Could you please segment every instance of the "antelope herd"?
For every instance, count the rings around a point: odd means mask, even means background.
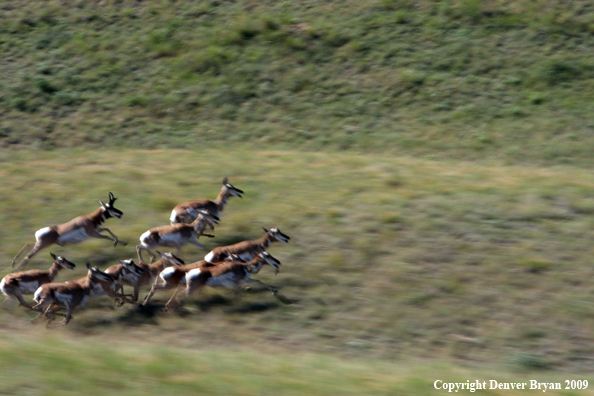
[[[198,240],[200,236],[215,237],[204,232],[207,228],[211,230],[218,224],[223,210],[230,197],[242,197],[243,191],[231,185],[225,177],[220,193],[214,201],[204,199],[185,202],[175,206],[170,217],[170,224],[150,229],[140,236],[140,244],[136,246],[138,264],[132,259],[122,260],[102,271],[87,262],[87,277],[63,282],[53,282],[61,269],[75,269],[75,264],[62,257],[50,253],[54,261],[49,270],[30,270],[10,273],[0,281],[0,290],[11,300],[15,300],[24,307],[39,312],[35,319],[45,318],[49,326],[57,315],[65,317],[59,325],[66,325],[72,317],[72,309],[84,307],[89,298],[107,295],[116,299],[119,304],[129,303],[141,308],[147,305],[157,289],[176,289],[165,306],[165,311],[178,306],[183,299],[207,286],[234,289],[236,298],[243,283],[259,284],[275,294],[278,290],[250,277],[257,274],[264,265],[270,265],[278,274],[280,262],[266,251],[271,243],[277,241],[286,243],[291,239],[277,228],[264,229],[265,235],[255,241],[244,241],[233,245],[217,247],[205,256],[203,260],[187,264],[180,257],[183,245],[192,244],[202,249],[207,250]],[[30,245],[25,245],[12,261],[13,268],[25,265],[39,251],[53,244],[64,246],[82,242],[92,237],[111,240],[114,244],[127,245],[101,224],[111,217],[120,219],[124,213],[113,206],[116,199],[110,191],[108,205],[99,200],[101,206],[90,214],[77,217],[63,224],[42,228],[35,233],[36,243],[20,264],[16,264],[19,257]],[[138,302],[140,287],[152,286],[142,303]],[[176,252],[160,253],[158,247],[174,248]],[[29,304],[22,295],[32,295],[36,305]],[[144,262],[141,254],[144,249],[150,257],[149,263]],[[133,287],[133,294],[125,294],[124,285]],[[161,258],[153,263],[155,256],[153,249]],[[181,287],[185,291],[176,299]],[[103,235],[103,231],[111,236]]]

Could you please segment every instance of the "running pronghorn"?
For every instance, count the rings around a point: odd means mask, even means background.
[[[135,303],[138,299],[140,287],[153,284],[155,280],[164,269],[171,266],[181,266],[185,264],[185,262],[170,252],[168,253],[160,253],[158,250],[157,252],[161,257],[161,259],[152,264],[141,262],[136,265],[144,271],[141,274],[137,275],[130,273],[124,274],[122,277],[122,282],[127,285],[134,287],[133,296],[133,300]]]
[[[206,250],[206,248],[196,240],[201,236],[215,237],[213,235],[203,233],[207,226],[213,226],[218,223],[218,217],[204,210],[200,210],[196,215],[196,219],[190,224],[179,224],[167,225],[154,228],[147,231],[140,236],[141,245],[136,246],[139,261],[142,262],[141,251],[146,250],[150,257],[150,263],[154,260],[155,256],[149,251],[160,246],[164,247],[177,248],[176,254],[179,255],[181,247],[187,244],[192,244],[202,249]],[[189,211],[194,212],[193,208]]]
[[[112,277],[115,281],[115,286],[114,291],[118,292],[124,296],[123,284],[125,283],[124,279],[131,277],[136,277],[141,276],[144,272],[144,268],[138,265],[131,259],[125,260],[116,260],[120,263],[111,266],[105,269],[104,272]],[[131,297],[130,295],[126,295],[126,297]]]
[[[150,298],[154,293],[157,288],[162,289],[167,289],[176,288],[174,293],[165,306],[165,311],[167,311],[174,300],[181,286],[186,286],[186,297],[190,295],[193,291],[198,290],[205,285],[216,287],[229,287],[235,289],[237,295],[241,283],[257,283],[262,285],[275,294],[277,290],[268,286],[258,280],[250,279],[250,276],[257,273],[264,263],[273,266],[278,273],[280,262],[266,252],[262,252],[253,259],[248,262],[238,261],[227,261],[214,264],[202,261],[186,266],[167,268],[159,274],[163,284],[158,285],[156,280],[151,291],[144,301],[143,306],[147,304]]]
[[[257,240],[249,241],[244,241],[228,246],[217,247],[205,256],[205,260],[209,262],[219,262],[224,260],[227,255],[232,254],[239,256],[242,260],[247,261],[251,260],[263,250],[265,251],[270,246],[272,242],[279,241],[286,243],[290,240],[290,237],[284,234],[277,228],[273,228],[269,229],[263,228],[266,234]]]
[[[205,199],[189,201],[176,205],[172,211],[170,218],[171,224],[180,223],[184,223],[188,224],[193,222],[196,218],[198,211],[205,210],[220,219],[223,210],[229,198],[234,196],[242,198],[243,191],[233,186],[229,183],[227,178],[224,178],[222,182],[223,186],[218,196],[214,201]],[[188,210],[193,208],[194,212]]]
[[[151,290],[144,300],[142,306],[146,306],[157,289],[170,289],[174,287],[185,286],[185,277],[188,272],[194,269],[202,267],[210,267],[218,265],[223,263],[210,263],[204,260],[201,260],[193,263],[168,267],[163,269],[154,280]],[[239,257],[230,254],[225,261],[226,262],[234,260],[240,261]],[[158,284],[160,279],[163,284]]]
[[[0,289],[11,301],[15,298],[26,308],[32,309],[32,306],[23,299],[23,294],[34,294],[37,289],[43,284],[52,282],[61,269],[75,269],[75,264],[60,256],[50,253],[54,261],[49,270],[31,270],[12,273],[5,276],[0,283]]]
[[[121,218],[124,213],[112,206],[116,199],[110,191],[109,196],[109,203],[106,204],[100,201],[101,207],[90,214],[77,217],[66,223],[43,228],[39,230],[35,233],[36,242],[33,248],[25,257],[20,265],[24,265],[39,251],[55,243],[61,246],[74,244],[82,242],[92,237],[103,239],[108,239],[114,241],[114,247],[118,244],[126,245],[124,241],[119,241],[117,237],[107,228],[101,226],[106,220],[112,217]],[[14,258],[11,265],[14,267],[17,259],[30,244],[26,244]],[[106,230],[111,236],[111,237],[99,233]]]
[[[256,275],[265,263],[275,268],[275,274],[279,272],[280,262],[264,250],[251,260],[246,262],[238,261],[234,261],[214,266],[196,268],[187,273],[185,279],[186,286],[184,299],[188,297],[194,292],[199,291],[205,286],[229,288],[234,290],[236,298],[238,297],[241,284],[248,283],[255,283],[263,286],[274,294],[278,293],[276,289],[263,283],[261,280],[251,279],[251,275]],[[167,309],[175,294],[165,307]]]
[[[94,289],[99,285],[104,285],[105,288],[110,289],[114,282],[112,277],[99,270],[95,267],[93,268],[87,263],[88,272],[86,277],[75,281],[70,281],[63,283],[47,283],[40,286],[35,292],[34,299],[38,304],[31,308],[38,311],[48,319],[48,326],[53,319],[55,315],[65,316],[65,321],[60,325],[67,325],[71,318],[73,309],[84,307],[89,298],[93,296]],[[67,311],[65,315],[56,312],[62,307]],[[115,297],[124,298],[120,294]]]

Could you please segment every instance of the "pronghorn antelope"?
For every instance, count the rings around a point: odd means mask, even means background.
[[[194,269],[202,267],[212,267],[223,263],[210,263],[203,260],[192,263],[164,268],[155,279],[149,294],[145,298],[141,306],[146,306],[157,289],[168,289],[185,285],[185,277],[188,272]],[[233,260],[240,261],[239,257],[230,254],[225,262]],[[162,284],[159,285],[159,281],[161,278]]]
[[[23,299],[23,294],[32,294],[43,284],[52,282],[61,269],[75,269],[75,264],[60,256],[50,253],[54,261],[49,270],[32,270],[12,273],[5,276],[0,283],[0,290],[10,299],[16,298],[24,307],[32,309],[32,306]]]
[[[177,250],[176,254],[179,255],[181,247],[187,244],[192,244],[202,249],[207,249],[196,240],[202,235],[210,237],[214,237],[213,235],[204,233],[205,228],[214,224],[218,224],[218,217],[204,210],[200,210],[197,214],[196,220],[190,224],[177,224],[162,226],[150,229],[140,236],[141,245],[136,246],[139,261],[142,262],[141,251],[146,250],[150,257],[150,263],[154,260],[155,256],[149,251],[158,247],[158,246],[176,248]]]
[[[126,243],[120,240],[107,228],[101,226],[106,220],[112,217],[121,218],[124,213],[112,206],[116,199],[110,191],[109,196],[109,203],[106,204],[100,201],[101,207],[90,214],[77,217],[66,223],[43,228],[39,230],[35,233],[36,242],[33,248],[25,257],[20,265],[25,265],[38,251],[55,243],[61,246],[74,244],[82,242],[92,237],[103,239],[108,239],[114,241],[114,247],[118,244],[126,245]],[[11,265],[14,267],[17,259],[30,245],[26,244],[14,258]],[[112,237],[101,234],[102,231],[107,231]]]
[[[48,325],[53,319],[55,315],[60,315],[65,316],[64,322],[60,325],[67,325],[72,316],[72,310],[76,308],[82,308],[92,295],[93,291],[97,285],[103,283],[107,285],[113,283],[112,278],[108,275],[87,263],[88,272],[86,277],[76,281],[70,281],[63,283],[47,283],[40,286],[36,291],[34,295],[34,300],[38,303],[33,308],[48,319]],[[57,312],[61,307],[67,310],[66,314],[58,314]]]
[[[279,270],[280,262],[275,258],[266,252],[262,252],[248,262],[242,262],[234,261],[214,266],[205,267],[201,267],[191,270],[186,274],[185,279],[186,286],[184,299],[188,297],[195,291],[199,291],[205,286],[230,288],[234,289],[237,298],[241,284],[246,283],[255,283],[263,286],[274,294],[278,293],[276,289],[263,283],[261,280],[251,279],[251,275],[256,275],[265,263],[275,268],[275,275]],[[167,309],[175,297],[175,293],[165,307]]]
[[[123,284],[127,278],[133,277],[132,278],[140,276],[144,274],[144,268],[138,265],[131,259],[125,260],[118,260],[119,264],[113,265],[107,268],[104,272],[112,277],[115,281],[115,287],[113,290],[117,292],[119,290],[120,294],[124,295]],[[130,297],[127,294],[126,297]]]
[[[242,260],[247,261],[251,260],[263,250],[266,250],[272,242],[279,241],[286,243],[290,240],[290,237],[284,234],[277,228],[273,228],[269,229],[263,228],[266,233],[263,237],[253,241],[243,241],[233,245],[218,247],[213,250],[205,256],[205,260],[209,262],[219,262],[224,260],[227,255],[232,254],[239,256]]]
[[[172,211],[170,218],[171,224],[184,223],[188,224],[193,222],[196,217],[195,211],[205,210],[218,218],[220,217],[225,206],[229,198],[234,196],[242,198],[243,191],[233,186],[229,183],[227,178],[224,178],[222,182],[223,186],[218,196],[214,201],[205,199],[189,201],[176,205]],[[194,212],[188,210],[193,208]]]
[[[108,273],[98,270],[97,267],[92,267],[97,271],[104,275],[104,277],[95,281],[88,297],[94,298],[106,295],[119,299],[122,303],[126,302],[134,304],[133,302],[127,298],[130,295],[125,295],[117,292],[120,285],[119,281],[119,277],[117,273]],[[128,267],[128,271],[139,274],[142,272],[142,269],[132,262]],[[65,283],[75,282],[84,285],[86,285],[89,281],[87,277],[72,281],[66,281]],[[91,264],[87,263],[87,267],[89,268]],[[115,268],[119,266],[118,265],[111,266]]]
[[[143,262],[138,263],[137,266],[143,269],[143,273],[136,275],[130,273],[122,276],[122,282],[127,285],[134,287],[133,298],[134,303],[138,300],[140,286],[152,285],[155,280],[164,269],[171,266],[181,266],[185,264],[185,262],[170,252],[168,253],[161,253],[157,251],[161,258],[160,260],[152,264],[148,264]]]

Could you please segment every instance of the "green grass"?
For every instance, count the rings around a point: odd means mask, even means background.
[[[29,321],[32,315],[21,309],[0,312],[6,351],[20,375],[6,376],[7,393],[58,393],[71,380],[99,394],[99,383],[75,366],[116,376],[111,391],[128,394],[140,392],[282,394],[394,394],[431,393],[433,377],[404,370],[410,359],[448,377],[473,380],[477,370],[499,369],[511,378],[538,371],[544,380],[565,373],[592,372],[594,301],[589,283],[594,225],[592,104],[594,12],[587,1],[353,1],[162,1],[44,2],[5,0],[0,15],[0,176],[0,241],[0,273],[8,274],[11,259],[39,228],[91,212],[113,191],[125,216],[106,225],[130,245],[116,248],[98,239],[67,248],[51,247],[32,259],[30,269],[49,266],[49,252],[61,254],[80,265],[74,273],[61,273],[59,281],[83,276],[85,260],[103,267],[134,255],[138,236],[151,227],[168,223],[171,208],[180,201],[216,197],[223,177],[246,192],[243,199],[232,198],[208,247],[260,237],[262,227],[278,227],[292,238],[290,245],[274,245],[270,252],[284,263],[277,277],[264,269],[258,278],[278,288],[293,304],[286,305],[256,287],[234,302],[231,292],[212,290],[191,298],[171,316],[159,310],[170,294],[156,293],[154,306],[143,313],[129,307],[116,308],[108,298],[91,301],[66,328],[54,331],[80,349],[100,356],[98,365],[50,349],[30,377],[43,379],[43,387],[23,382],[31,359],[19,356],[18,349],[39,350],[47,332]],[[273,374],[265,378],[246,370],[236,380],[220,377],[203,386],[185,371],[177,378],[171,370],[183,365],[178,355],[210,373],[200,354],[206,349],[210,360],[229,355],[232,368],[263,359]],[[127,344],[160,342],[146,353],[135,345],[109,359],[99,349],[116,338]],[[303,373],[320,361],[339,370],[318,373],[311,387]],[[166,366],[128,363],[128,356],[143,355],[150,361],[162,356]],[[200,259],[204,253],[190,246],[182,254],[187,261]],[[356,366],[364,372],[398,373],[350,379]],[[135,387],[146,374],[155,374],[144,389]],[[238,382],[255,384],[243,391],[233,388]],[[273,385],[270,392],[259,387],[262,380]],[[300,362],[286,359],[300,349]],[[174,376],[173,381],[158,375],[161,370]],[[129,382],[116,370],[120,369],[134,378]]]
[[[566,379],[583,380],[587,377],[577,375],[510,373],[466,367],[451,367],[442,362],[409,359],[397,362],[380,361],[363,358],[342,359],[320,354],[277,351],[268,347],[261,347],[259,351],[248,349],[210,348],[204,339],[193,340],[191,346],[183,349],[146,341],[123,342],[119,340],[110,340],[105,344],[55,336],[41,335],[35,340],[16,340],[4,334],[0,348],[0,376],[5,394],[73,395],[88,394],[160,395],[165,393],[183,395],[304,395],[390,395],[443,394],[444,390],[434,388],[434,382],[439,380],[438,386],[449,383],[485,382],[490,389],[493,380],[499,382],[525,382],[529,390],[531,380],[542,382],[559,382],[564,389]],[[560,395],[592,395],[591,384],[587,390],[568,391],[547,390],[547,394]],[[512,391],[493,389],[488,394],[501,395],[532,393],[538,390]]]
[[[226,145],[236,141],[249,141],[252,145],[307,150],[350,150],[421,156],[437,159],[497,159],[510,163],[591,165],[594,65],[591,56],[593,50],[594,14],[587,1],[409,1],[335,1],[306,3],[289,1],[165,1],[151,3],[129,0],[100,3],[81,1],[65,6],[57,1],[48,1],[40,8],[35,1],[8,1],[0,18],[1,68],[5,77],[0,85],[0,142],[4,146],[45,148],[76,147],[184,148]]]
[[[167,223],[172,205],[185,200],[216,197],[224,175],[246,195],[230,201],[215,232],[216,238],[202,241],[209,247],[259,237],[263,227],[278,227],[292,238],[288,245],[272,245],[270,252],[283,263],[277,277],[264,269],[258,278],[278,288],[293,304],[286,305],[258,287],[245,293],[235,302],[230,291],[208,290],[187,300],[175,315],[159,312],[171,292],[156,293],[154,306],[144,313],[128,307],[118,309],[106,298],[90,302],[63,332],[84,337],[126,337],[133,328],[143,332],[143,339],[170,340],[172,346],[186,345],[183,334],[195,339],[207,338],[212,345],[258,348],[261,344],[346,357],[365,357],[392,360],[410,356],[494,365],[503,369],[523,368],[580,371],[592,366],[590,356],[594,343],[589,330],[594,323],[594,301],[589,284],[591,247],[594,230],[591,192],[594,182],[591,172],[572,167],[541,168],[431,161],[402,157],[268,151],[236,146],[233,150],[185,151],[2,151],[0,182],[3,186],[0,264],[7,274],[10,260],[37,229],[93,211],[111,190],[125,216],[106,225],[129,246],[113,248],[107,241],[95,240],[64,248],[53,246],[32,259],[30,269],[49,266],[49,252],[63,255],[80,265],[74,273],[60,273],[60,281],[83,276],[85,260],[103,268],[119,259],[134,257],[137,237],[149,228]],[[36,331],[27,312],[20,309],[0,315],[0,323],[18,332]],[[183,249],[185,261],[199,260],[205,254],[192,246]]]

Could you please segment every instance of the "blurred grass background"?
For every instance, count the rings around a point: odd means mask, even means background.
[[[0,259],[4,273],[10,272],[10,260],[25,242],[34,242],[33,233],[39,228],[94,210],[110,190],[119,198],[116,206],[124,212],[122,220],[110,219],[106,225],[130,245],[113,248],[107,241],[93,240],[69,247],[52,246],[35,256],[27,267],[40,269],[50,265],[49,251],[63,255],[79,265],[74,273],[60,272],[60,281],[85,275],[83,264],[86,260],[103,268],[125,258],[133,258],[139,234],[151,227],[167,223],[173,203],[199,197],[215,198],[224,175],[246,195],[231,199],[215,232],[216,238],[201,240],[210,248],[238,240],[261,237],[261,227],[277,227],[292,237],[289,245],[274,244],[269,251],[284,264],[276,277],[264,268],[257,278],[278,288],[293,303],[287,306],[259,287],[242,293],[239,301],[234,301],[232,291],[212,290],[190,297],[176,313],[167,315],[159,311],[172,292],[158,292],[150,309],[118,308],[107,297],[90,301],[87,308],[76,313],[67,328],[55,331],[81,347],[108,344],[110,339],[130,342],[132,350],[141,353],[144,347],[134,340],[200,355],[205,345],[224,355],[243,348],[269,356],[268,348],[291,354],[320,354],[358,364],[405,364],[409,358],[471,370],[482,367],[506,371],[510,377],[524,371],[541,370],[582,375],[592,369],[594,299],[590,282],[594,211],[590,210],[594,177],[587,169],[565,166],[543,168],[489,164],[435,161],[402,157],[340,153],[298,153],[236,147],[230,151],[115,150],[111,151],[62,150],[4,152],[0,168],[0,183],[4,186]],[[35,337],[45,333],[29,322],[34,313],[18,309],[1,314],[2,338]],[[202,258],[206,252],[191,246],[184,248],[182,257],[189,262]],[[319,394],[342,394],[328,390]]]
[[[80,265],[74,273],[61,272],[59,281],[81,277],[86,259],[102,268],[132,256],[140,233],[167,222],[173,205],[186,200],[216,197],[223,176],[246,193],[243,199],[231,198],[214,238],[200,241],[210,247],[261,237],[261,227],[278,227],[292,238],[289,245],[273,245],[270,252],[284,263],[277,277],[265,269],[257,277],[278,288],[293,304],[286,305],[258,287],[243,293],[237,302],[229,291],[209,290],[188,300],[174,315],[159,312],[170,293],[157,293],[154,305],[144,312],[128,307],[116,308],[108,298],[94,300],[64,329],[47,331],[30,323],[31,314],[21,309],[0,311],[0,359],[6,394],[54,394],[74,383],[94,394],[106,386],[111,393],[300,394],[413,394],[434,392],[433,380],[462,381],[500,371],[502,381],[538,377],[544,380],[583,379],[594,367],[594,298],[590,284],[594,226],[593,157],[594,12],[589,1],[424,0],[318,1],[102,1],[4,1],[0,8],[0,166],[1,274],[10,273],[10,260],[38,229],[93,211],[112,190],[125,217],[105,224],[130,246],[113,248],[107,241],[93,240],[67,248],[51,247],[35,256],[28,268],[49,267],[49,252],[61,254]],[[183,249],[186,261],[198,260],[205,254],[192,246]],[[266,371],[252,371],[254,360],[265,365]],[[560,394],[587,394],[563,390]]]
[[[510,373],[455,367],[433,361],[409,360],[405,364],[361,358],[346,360],[320,354],[302,353],[292,354],[268,348],[259,351],[239,349],[221,351],[204,346],[200,351],[173,349],[169,346],[135,341],[134,345],[122,340],[111,340],[104,346],[81,345],[58,336],[41,335],[37,338],[26,341],[15,340],[4,347],[0,362],[4,394],[75,395],[81,394],[96,395],[110,394],[135,395],[169,394],[184,395],[275,395],[281,393],[285,395],[392,395],[443,394],[444,390],[436,390],[433,384],[436,380],[464,382],[471,377],[471,382],[484,381],[490,386],[490,379],[502,383]],[[557,373],[535,374],[517,373],[513,380],[530,384],[530,380],[562,383],[564,388],[566,378]],[[588,395],[593,393],[587,390],[571,391],[546,390],[549,395]],[[481,392],[496,395],[516,395],[541,391],[510,391],[495,389]],[[66,355],[63,351],[76,348],[77,354]]]

